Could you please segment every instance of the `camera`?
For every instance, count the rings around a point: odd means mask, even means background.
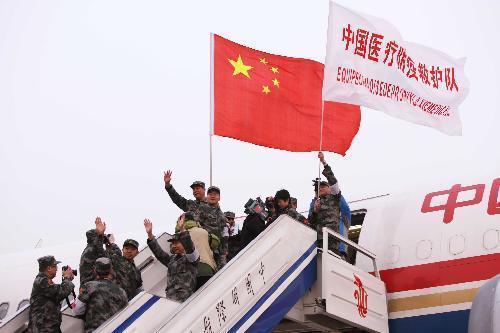
[[[111,243],[109,239],[112,234],[105,234],[104,237],[104,244],[107,246],[111,246]]]
[[[247,214],[256,214],[264,221],[268,218],[268,214],[265,209],[266,206],[259,196],[255,199],[249,199],[245,205],[244,204],[245,211],[243,211]]]
[[[64,272],[70,267],[67,265],[62,267],[62,271]],[[77,276],[77,272],[78,273],[76,269],[72,269],[72,272],[74,276]]]

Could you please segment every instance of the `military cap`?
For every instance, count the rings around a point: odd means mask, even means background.
[[[297,205],[297,199],[293,197],[290,197],[290,203],[293,205]]]
[[[176,233],[167,241],[169,242],[180,241],[181,239],[181,233]]]
[[[105,275],[110,273],[112,266],[111,261],[110,259],[105,257],[100,257],[102,258],[98,258],[95,262],[95,270],[98,275]]]
[[[126,239],[123,244],[123,248],[124,247],[128,245],[135,247],[137,250],[139,245],[139,244],[136,240],[132,239]]]
[[[86,232],[87,243],[92,243],[95,238],[96,236],[97,238],[97,233],[95,229],[91,229]]]
[[[316,187],[318,186],[318,182],[320,186],[329,186],[329,183],[327,181],[323,180],[319,179],[321,178],[317,178],[313,180],[313,186]]]
[[[62,262],[56,260],[54,256],[49,255],[38,258],[37,261],[38,261],[40,270],[44,269],[50,266],[58,264]]]
[[[188,211],[184,213],[184,215],[185,221],[194,220],[195,220],[195,217],[194,212],[190,211]]]
[[[205,183],[201,181],[194,181],[191,185],[190,187],[193,188],[197,186],[202,186],[200,187],[205,188]]]
[[[235,217],[235,213],[230,211],[225,211],[227,212],[224,212],[225,217],[229,219],[234,219]]]
[[[220,189],[216,186],[210,186],[207,191],[207,193],[209,193],[213,191],[214,191],[220,194]]]

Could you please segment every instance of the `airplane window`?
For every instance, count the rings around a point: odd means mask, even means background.
[[[17,309],[18,310],[29,304],[29,300],[27,299],[23,299],[23,300],[19,302]]]
[[[5,302],[0,304],[0,320],[3,320],[6,316],[8,312],[9,307],[9,303]]]

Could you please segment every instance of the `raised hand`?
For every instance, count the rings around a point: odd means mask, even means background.
[[[106,224],[103,222],[102,221],[100,217],[96,217],[95,223],[96,227],[96,233],[99,235],[103,235],[106,229]]]
[[[185,220],[185,214],[183,213],[179,218],[177,222],[177,226],[180,232],[185,231],[185,226],[184,228]]]
[[[323,152],[320,151],[318,154],[318,157],[320,161],[324,166],[326,163]]]
[[[148,219],[144,219],[144,224],[145,230],[147,234],[149,239],[153,239],[154,238],[153,233],[153,226],[152,222]]]
[[[164,179],[165,185],[169,185],[172,178],[172,172],[173,171],[169,170],[165,172],[164,173]]]

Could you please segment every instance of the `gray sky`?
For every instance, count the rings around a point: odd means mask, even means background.
[[[30,249],[41,238],[46,246],[84,237],[84,231],[92,227],[96,214],[107,221],[111,232],[141,234],[143,217],[150,217],[157,231],[171,231],[180,211],[172,204],[163,188],[163,170],[173,169],[173,185],[186,197],[191,197],[189,185],[194,179],[209,180],[209,33],[214,32],[232,40],[267,52],[324,61],[328,11],[328,0],[178,1],[62,1],[0,0],[0,234],[0,253]],[[469,95],[460,109],[463,126],[463,137],[448,137],[434,130],[389,117],[380,112],[363,109],[361,129],[346,157],[328,154],[327,159],[334,168],[344,194],[350,200],[378,194],[404,190],[408,186],[448,176],[498,170],[500,155],[498,151],[500,115],[498,97],[500,71],[496,63],[499,55],[500,3],[496,1],[339,1],[344,6],[386,19],[395,25],[406,40],[436,48],[455,57],[467,57],[466,72],[471,84]],[[272,195],[283,186],[299,199],[299,210],[306,210],[312,194],[311,180],[317,175],[316,153],[292,153],[263,148],[229,139],[214,137],[214,183],[222,188],[222,209],[242,213],[242,206],[249,197]]]

